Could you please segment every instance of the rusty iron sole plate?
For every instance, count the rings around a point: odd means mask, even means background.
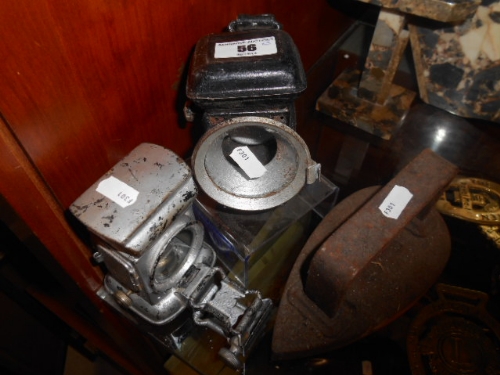
[[[431,287],[441,273],[449,257],[451,245],[448,231],[443,219],[433,207],[437,198],[457,172],[456,167],[429,150],[425,150],[384,187],[374,187],[361,190],[342,201],[326,216],[313,233],[299,255],[287,282],[281,301],[274,329],[272,350],[276,359],[289,359],[322,353],[351,343],[379,329],[401,315]],[[394,220],[383,215],[379,207],[395,186],[405,186],[413,195],[400,217]]]

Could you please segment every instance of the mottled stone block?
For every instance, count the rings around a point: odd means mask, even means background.
[[[473,14],[482,0],[357,0],[359,1],[391,9],[398,9],[402,12],[442,22],[453,22],[462,21]]]
[[[458,24],[442,25],[410,25],[410,35],[418,82],[420,95],[424,101],[435,106],[464,117],[478,118],[496,122],[500,122],[500,1],[485,0],[472,17]]]
[[[348,69],[341,74],[320,97],[317,101],[316,106],[317,110],[383,139],[390,139],[395,130],[401,125],[404,120],[415,97],[416,93],[398,85],[392,84],[385,102],[381,105],[375,102],[361,98],[358,94],[358,85],[361,74],[359,70]]]
[[[358,95],[360,98],[375,102],[380,105],[384,104],[389,94],[393,80],[409,38],[408,31],[403,29],[405,25],[405,17],[400,12],[383,8],[380,12],[370,46],[364,69],[359,86]]]

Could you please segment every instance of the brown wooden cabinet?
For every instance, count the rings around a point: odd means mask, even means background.
[[[239,14],[273,13],[296,42],[307,71],[345,30],[351,22],[347,16],[331,7],[326,1],[267,1],[263,0],[209,1],[94,0],[78,1],[45,0],[35,1],[2,1],[0,10],[0,193],[19,218],[43,246],[42,250],[32,249],[51,272],[55,274],[70,298],[56,298],[44,292],[43,288],[31,288],[30,293],[103,352],[128,371],[135,374],[157,374],[163,371],[163,359],[131,324],[117,315],[95,295],[104,275],[90,260],[91,252],[77,235],[65,216],[68,206],[91,184],[139,143],[150,142],[165,146],[185,157],[193,145],[191,125],[182,126],[183,78],[191,50],[198,39],[209,33],[219,32]],[[85,316],[75,310],[76,304],[85,311]]]

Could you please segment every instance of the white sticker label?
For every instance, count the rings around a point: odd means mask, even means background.
[[[100,182],[96,190],[98,192],[111,200],[119,205],[123,208],[133,204],[137,199],[139,192],[130,186],[118,179],[111,175],[110,177]]]
[[[277,53],[277,47],[275,37],[268,37],[262,38],[228,42],[220,43],[215,43],[215,51],[214,58],[231,58],[236,57],[259,56],[275,54]]]
[[[391,191],[387,196],[383,202],[379,207],[379,209],[382,213],[385,216],[392,219],[398,219],[400,215],[403,211],[413,196],[413,194],[406,188],[401,186],[395,185]]]
[[[243,146],[241,147],[237,147],[231,152],[230,156],[247,175],[251,179],[260,178],[267,170],[265,167],[257,158],[247,146]]]

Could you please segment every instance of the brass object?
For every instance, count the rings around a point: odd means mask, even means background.
[[[439,284],[436,287],[437,299],[421,309],[409,328],[407,339],[407,348],[409,364],[413,375],[428,375],[432,374],[447,375],[482,374],[498,374],[500,370],[500,324],[487,310],[488,295],[482,292],[449,285]]]
[[[500,184],[495,183],[484,179],[463,177],[458,177],[452,181],[447,189],[441,196],[436,205],[437,209],[442,213],[456,218],[488,226],[496,225],[500,223]]]
[[[459,176],[455,178],[436,203],[436,207],[442,214],[478,224],[481,231],[500,248],[500,185],[489,180]]]
[[[481,225],[479,226],[483,234],[485,234],[490,240],[494,242],[497,247],[500,248],[500,227],[498,226],[493,226]]]

